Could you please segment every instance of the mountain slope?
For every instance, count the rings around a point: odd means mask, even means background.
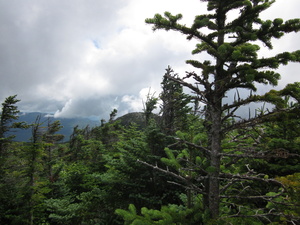
[[[73,132],[73,128],[78,125],[81,129],[87,126],[93,127],[101,125],[99,121],[93,120],[86,118],[56,118],[50,117],[45,113],[32,112],[30,113],[25,113],[20,115],[18,121],[20,122],[22,121],[27,123],[28,124],[32,124],[36,122],[36,118],[41,115],[40,123],[42,123],[41,127],[42,126],[47,126],[49,120],[51,122],[58,120],[59,120],[61,124],[64,127],[57,133],[65,135],[65,137],[63,141],[68,141],[70,136]],[[23,130],[18,129],[13,132],[13,135],[16,135],[15,141],[22,141],[26,142],[30,141],[31,136],[31,132],[30,127],[29,129]]]

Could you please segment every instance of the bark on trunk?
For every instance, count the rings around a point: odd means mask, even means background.
[[[212,218],[215,219],[219,217],[220,195],[219,181],[220,167],[220,162],[221,144],[222,136],[221,132],[222,124],[222,101],[224,94],[222,83],[224,72],[223,65],[224,67],[224,60],[221,58],[217,58],[216,63],[216,72],[214,78],[214,89],[212,89],[208,96],[208,105],[207,107],[208,121],[210,125],[208,131],[210,153],[209,157],[210,161],[210,170],[208,174],[208,189],[207,193],[208,207]],[[218,36],[217,43],[220,47],[224,42],[224,36],[225,38],[224,29],[226,16],[223,10],[223,3],[225,2],[220,1],[216,20],[218,27]]]
[[[219,184],[220,162],[220,157],[219,153],[221,152],[221,138],[220,134],[221,126],[221,119],[219,110],[217,108],[213,108],[211,114],[211,119],[210,142],[210,170],[208,176],[209,177],[208,184],[209,189],[208,190],[208,207],[212,218],[217,218],[219,215],[219,207],[220,201]]]

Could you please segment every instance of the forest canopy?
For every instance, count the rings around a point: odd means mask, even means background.
[[[161,93],[157,97],[149,93],[142,112],[124,122],[117,119],[117,109],[110,112],[110,120],[98,126],[81,128],[75,126],[69,142],[62,142],[63,137],[59,132],[62,127],[59,121],[50,120],[43,121],[38,116],[33,124],[17,123],[19,111],[16,104],[20,101],[16,95],[7,97],[2,104],[0,126],[0,224],[192,224],[298,224],[300,220],[300,120],[299,115],[300,83],[291,83],[281,90],[273,89],[262,94],[257,93],[257,85],[276,86],[281,75],[277,70],[279,66],[300,61],[300,50],[278,53],[271,57],[259,57],[259,42],[265,49],[272,49],[272,41],[292,32],[298,32],[300,28],[300,19],[283,20],[279,18],[272,20],[262,20],[259,15],[276,1],[262,0],[205,0],[209,14],[196,16],[190,27],[180,23],[181,14],[173,15],[169,12],[146,19],[146,23],[152,25],[153,30],[162,30],[180,32],[189,40],[197,40],[193,55],[205,53],[210,55],[210,60],[198,61],[194,59],[186,61],[194,70],[185,74],[177,74],[169,65],[162,76]],[[241,118],[237,111],[242,107],[249,108],[251,103],[268,103],[272,107],[255,109],[256,114]],[[9,131],[16,128],[28,130],[31,134],[29,142],[14,142]],[[237,8],[240,12],[234,20],[227,21],[228,14]],[[235,98],[228,102],[227,93],[236,92]],[[248,96],[240,96],[240,90],[247,90]],[[152,113],[158,108],[159,114]],[[185,87],[190,93],[183,92]]]

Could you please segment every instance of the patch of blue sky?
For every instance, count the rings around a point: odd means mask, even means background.
[[[96,39],[92,39],[93,45],[96,47],[94,48],[100,49],[101,46],[100,41]]]

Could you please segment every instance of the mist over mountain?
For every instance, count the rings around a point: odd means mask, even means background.
[[[47,113],[33,112],[29,112],[31,113],[21,113],[19,117],[18,122],[26,122],[27,124],[31,124],[35,123],[38,116],[42,117],[41,118],[39,122],[43,124],[40,126],[47,126],[48,122],[52,122],[58,120],[59,120],[62,126],[63,126],[61,130],[57,133],[62,134],[65,136],[63,140],[64,141],[68,141],[70,136],[73,132],[73,128],[78,125],[80,127],[78,128],[83,128],[87,126],[93,127],[98,126],[100,125],[100,121],[87,118],[80,117],[76,118],[55,118],[50,115]],[[14,130],[13,135],[16,135],[15,139],[13,140],[18,141],[22,141],[26,142],[30,141],[31,135],[31,128],[27,129],[22,129],[24,130],[18,129]]]
[[[41,117],[39,122],[42,123],[41,127],[45,126],[46,127],[49,122],[60,121],[60,124],[63,126],[61,130],[56,133],[64,135],[63,141],[69,141],[70,135],[72,134],[74,127],[78,126],[80,128],[84,128],[88,126],[92,128],[101,125],[101,121],[94,119],[81,117],[73,118],[55,118],[47,113],[33,112],[28,113],[21,113],[18,120],[13,122],[24,122],[28,124],[34,124],[39,116]],[[121,125],[127,127],[134,123],[139,129],[144,129],[146,126],[146,121],[145,116],[143,112],[131,112],[116,118],[115,121],[119,121]],[[30,141],[31,135],[31,128],[27,129],[17,129],[13,130],[12,134],[15,135],[14,141],[19,141],[26,142]],[[154,118],[158,120],[158,116],[154,114]]]

